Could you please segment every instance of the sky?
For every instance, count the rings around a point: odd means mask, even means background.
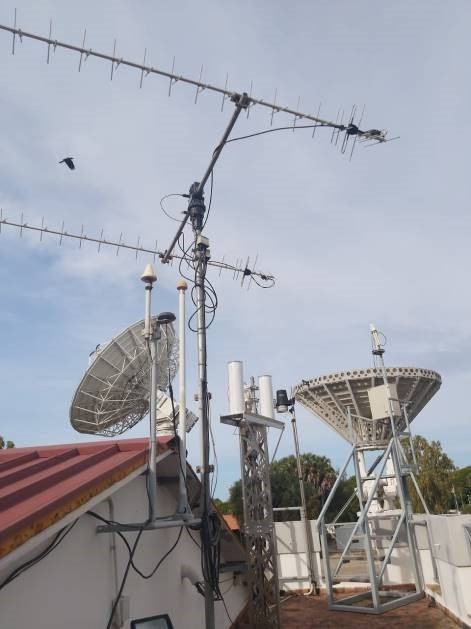
[[[80,45],[86,28],[86,47],[112,54],[114,38],[118,55],[141,63],[145,48],[148,64],[170,70],[193,77],[218,85],[244,90],[270,101],[276,88],[278,103],[308,111],[334,120],[339,108],[365,107],[363,127],[385,129],[398,140],[367,148],[358,143],[351,161],[332,144],[327,130],[272,133],[227,145],[215,169],[213,202],[206,230],[214,259],[258,258],[257,267],[276,276],[275,288],[242,287],[229,273],[209,272],[220,302],[215,319],[208,333],[209,387],[212,394],[212,421],[219,467],[216,495],[224,499],[231,484],[239,477],[238,436],[218,419],[227,412],[227,361],[242,359],[246,376],[271,373],[276,390],[333,371],[372,366],[368,323],[373,322],[387,335],[386,364],[434,369],[443,376],[442,388],[412,424],[415,432],[439,441],[458,466],[471,464],[471,415],[467,394],[471,383],[470,192],[469,166],[471,85],[469,74],[471,5],[465,0],[325,1],[259,1],[95,2],[7,0],[0,4],[0,24],[12,25],[15,5],[20,29],[47,36],[51,18],[53,38]],[[206,90],[195,100],[194,88],[177,83],[168,98],[168,81],[149,74],[139,89],[140,73],[120,65],[110,81],[110,63],[89,57],[78,72],[79,55],[57,48],[46,65],[47,46],[25,38],[11,55],[11,35],[0,31],[0,206],[5,218],[56,228],[107,237],[166,249],[178,225],[161,212],[159,200],[169,193],[184,193],[202,176],[231,115],[232,106]],[[69,404],[94,348],[144,316],[144,290],[139,278],[149,257],[83,244],[44,237],[3,226],[0,236],[0,433],[18,446],[89,441],[69,426]],[[327,456],[340,468],[349,448],[335,432],[300,407],[298,418],[301,450]],[[177,266],[158,266],[154,311],[177,311]],[[270,128],[270,111],[256,107],[238,119],[233,138]],[[190,408],[197,385],[196,340],[188,333],[188,396]],[[199,464],[199,426],[188,435],[189,461]],[[165,209],[178,219],[185,208],[179,196],[165,200]],[[293,453],[290,430],[284,431],[277,457]],[[146,436],[149,426],[145,419],[126,436]],[[77,161],[73,172],[57,161],[71,154]],[[273,125],[290,125],[293,119],[278,112]]]

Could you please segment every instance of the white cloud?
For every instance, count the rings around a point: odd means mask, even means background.
[[[357,146],[351,163],[330,144],[330,133],[320,128],[313,142],[310,131],[280,132],[227,145],[215,171],[213,204],[207,230],[214,258],[245,259],[259,254],[258,267],[277,275],[275,290],[242,289],[227,275],[212,274],[221,305],[209,336],[210,386],[214,396],[215,433],[227,463],[222,472],[225,485],[237,474],[237,445],[217,423],[217,414],[225,412],[226,361],[237,357],[247,361],[247,372],[272,372],[279,386],[289,386],[301,378],[369,362],[368,322],[373,320],[388,333],[388,362],[417,363],[444,371],[444,386],[419,430],[436,437],[443,421],[456,421],[456,433],[443,435],[444,446],[463,464],[470,459],[463,433],[469,432],[464,393],[468,377],[470,301],[468,294],[469,178],[467,174],[469,86],[465,81],[469,44],[466,29],[469,5],[457,1],[454,13],[435,2],[399,2],[387,9],[370,2],[340,2],[320,8],[306,1],[295,9],[278,3],[176,3],[166,7],[105,2],[35,4],[25,0],[17,2],[20,27],[47,34],[49,14],[58,39],[80,43],[86,25],[88,45],[111,52],[116,35],[120,54],[140,61],[146,45],[148,62],[169,69],[175,53],[177,71],[195,77],[204,63],[204,79],[223,85],[228,70],[231,84],[248,90],[251,79],[263,98],[271,98],[276,85],[280,101],[294,106],[300,93],[302,107],[314,112],[322,99],[324,116],[335,118],[337,107],[366,102],[365,126],[386,127],[401,140],[371,149]],[[229,102],[221,114],[219,98],[203,91],[195,107],[193,89],[177,83],[169,99],[167,82],[148,75],[139,91],[139,74],[119,66],[111,83],[109,64],[89,58],[78,75],[78,56],[58,49],[47,67],[45,46],[25,40],[12,58],[10,36],[0,32],[2,91],[0,98],[5,123],[0,152],[0,205],[8,217],[40,223],[43,216],[49,226],[87,234],[138,242],[165,249],[176,228],[160,211],[159,199],[170,192],[186,192],[191,183],[201,177],[231,113]],[[147,257],[105,249],[98,256],[93,245],[64,242],[25,234],[20,242],[6,227],[0,237],[2,320],[13,345],[4,346],[3,382],[28,361],[32,372],[43,370],[62,377],[38,406],[32,399],[19,403],[5,388],[0,396],[3,412],[14,418],[4,426],[15,439],[20,408],[36,419],[54,408],[44,440],[71,440],[76,435],[65,430],[67,403],[91,347],[141,316],[142,289],[138,278]],[[300,413],[303,447],[333,456],[338,465],[338,440],[316,421]],[[159,267],[158,309],[175,309],[176,267]],[[236,126],[235,137],[268,127],[269,113],[256,108]],[[34,326],[36,353],[27,352],[24,334],[24,315],[45,319],[43,332]],[[57,162],[68,153],[76,158],[77,169],[73,173]],[[55,334],[54,363],[42,334]],[[12,23],[13,9],[2,5],[0,23]],[[199,449],[196,432],[190,438],[191,455],[196,461]],[[292,123],[277,113],[274,124]],[[19,270],[27,283],[16,287]],[[195,387],[195,369],[190,368],[191,387]]]

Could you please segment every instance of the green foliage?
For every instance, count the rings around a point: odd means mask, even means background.
[[[427,505],[431,513],[446,513],[453,501],[452,490],[455,467],[453,462],[443,451],[439,441],[430,442],[422,436],[418,435],[413,438],[413,443],[416,454],[419,471],[417,477],[418,484]],[[411,483],[410,490],[415,512],[424,512],[423,507],[415,489]]]
[[[229,514],[231,513],[229,505],[229,501],[223,501],[218,498],[214,498],[213,502],[216,507],[221,514]]]
[[[303,472],[303,478],[306,497],[307,513],[309,518],[317,517],[335,481],[336,473],[328,458],[310,453],[301,455],[301,464]],[[271,466],[272,499],[274,507],[291,506],[299,506],[301,502],[296,462],[295,456],[289,456],[274,462]],[[287,519],[293,516],[287,512],[280,512],[280,519]]]
[[[456,470],[453,475],[453,485],[455,489],[456,495],[460,510],[463,513],[471,513],[471,465]],[[454,499],[452,508],[455,508]]]
[[[308,517],[312,519],[317,517],[335,481],[337,474],[328,458],[310,453],[301,454],[301,460],[306,498]],[[271,486],[273,507],[300,506],[301,500],[295,456],[289,456],[274,462],[271,466]],[[354,478],[342,481],[327,515],[328,519],[334,517],[353,492],[355,482]],[[237,480],[231,487],[229,491],[229,500],[225,503],[230,511],[242,521],[243,517],[242,492],[241,481]],[[342,521],[354,520],[358,506],[357,501],[353,501],[342,517]],[[277,520],[294,519],[293,512],[280,512],[275,514]]]
[[[238,518],[239,522],[243,522],[243,510],[242,491],[242,487],[241,480],[237,480],[229,489],[229,499],[226,504],[228,505],[229,510],[228,512],[234,515]]]
[[[0,437],[0,449],[8,448],[6,449],[14,448],[15,446],[13,442],[8,440],[8,441],[5,442],[4,438],[1,436]]]

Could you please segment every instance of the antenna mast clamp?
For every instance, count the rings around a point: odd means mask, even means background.
[[[251,103],[251,100],[247,93],[244,92],[243,94],[235,93],[234,92],[230,98],[231,102],[232,102],[238,105],[243,109],[248,109]]]
[[[209,247],[209,243],[210,243],[209,239],[201,234],[199,234],[196,239],[196,245],[198,246],[200,245],[206,248]]]
[[[204,192],[199,182],[194,182],[190,188],[189,195],[188,213],[191,219],[193,226],[196,231],[201,231],[203,226],[203,219],[206,210],[204,200]]]
[[[235,413],[237,414],[232,414],[220,416],[220,422],[224,424],[231,425],[235,427],[239,427],[245,423],[257,425],[258,426],[284,429],[284,423],[281,421],[269,418],[258,414],[250,413]]]

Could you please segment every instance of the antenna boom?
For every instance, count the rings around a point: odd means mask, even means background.
[[[85,60],[90,56],[111,62],[112,68],[116,69],[120,65],[139,70],[141,78],[145,75],[152,74],[167,78],[170,82],[170,87],[177,82],[185,83],[197,88],[197,94],[205,90],[211,91],[222,95],[224,99],[229,99],[237,102],[241,96],[239,92],[207,83],[177,74],[173,72],[174,64],[171,72],[162,69],[125,59],[112,55],[96,51],[92,49],[59,41],[51,37],[51,28],[49,38],[24,31],[16,26],[16,14],[14,27],[0,24],[0,30],[12,33],[14,42],[17,35],[21,39],[28,38],[48,45],[48,62],[50,46],[54,49],[61,48],[76,52],[81,56],[85,55]],[[272,113],[272,120],[275,113],[284,113],[294,117],[294,121],[304,119],[341,131],[346,131],[347,127],[340,121],[336,122],[307,113],[302,112],[277,104],[275,94],[275,103],[254,97],[250,94],[246,96],[247,102],[247,109],[254,105],[258,105],[270,109]],[[386,141],[386,131],[377,129],[366,131],[358,129],[355,133],[366,139],[373,139],[380,143]],[[13,45],[12,54],[15,50]]]
[[[80,247],[82,240],[96,244],[100,247],[104,245],[116,247],[118,253],[120,248],[140,253],[146,253],[152,255],[154,260],[159,259],[163,261],[164,253],[156,248],[151,249],[141,246],[132,245],[127,243],[122,240],[122,234],[119,241],[110,240],[103,238],[96,238],[88,236],[83,233],[79,234],[68,232],[64,230],[56,230],[43,226],[35,226],[22,222],[18,223],[2,217],[0,212],[0,234],[2,225],[19,228],[21,236],[23,230],[29,230],[41,233],[40,241],[44,233],[59,236],[61,243],[63,238],[68,238],[80,241]],[[209,260],[207,264],[221,270],[225,270],[233,272],[236,277],[240,273],[249,274],[246,269],[237,263],[234,265],[228,263],[223,260]],[[250,274],[264,281],[275,282],[275,278],[272,274],[250,269]],[[181,260],[186,257],[182,255],[173,253],[169,257],[170,260],[174,259]]]

